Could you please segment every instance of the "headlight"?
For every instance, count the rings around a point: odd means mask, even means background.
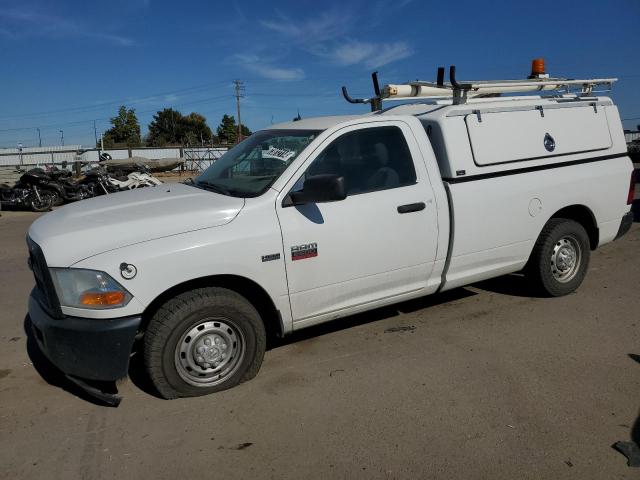
[[[125,306],[132,298],[130,293],[105,272],[84,269],[64,268],[51,268],[50,270],[58,298],[62,306],[78,308],[101,309],[119,308]]]

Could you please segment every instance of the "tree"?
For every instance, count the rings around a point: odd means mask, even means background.
[[[182,127],[181,123],[183,118],[182,114],[178,111],[171,108],[166,108],[155,113],[148,127],[148,133],[146,141],[149,146],[164,146],[168,144],[179,144],[182,136]]]
[[[246,125],[242,124],[241,127],[241,140],[253,134],[252,133],[252,132]]]
[[[119,107],[118,115],[110,119],[112,127],[103,134],[104,146],[108,148],[123,146],[132,147],[140,146],[141,142],[140,126],[134,109],[127,109],[124,105]]]
[[[184,117],[179,111],[169,108],[165,108],[155,114],[147,129],[149,130],[146,140],[147,144],[151,146],[163,146],[169,144],[198,144],[211,142],[213,139],[212,131],[206,122],[206,118],[199,113],[193,112]]]
[[[185,138],[189,144],[197,144],[208,143],[213,140],[213,134],[210,128],[207,124],[206,119],[203,115],[193,112],[183,118],[183,123],[185,131]]]
[[[222,118],[221,122],[217,129],[217,136],[221,143],[235,143],[237,136],[237,128],[234,117],[224,114]]]
[[[222,118],[221,122],[217,129],[217,135],[221,143],[226,143],[231,144],[236,143],[237,139],[237,125],[234,116],[225,114]],[[248,136],[252,133],[247,126],[243,124],[241,128],[241,137],[244,138]]]

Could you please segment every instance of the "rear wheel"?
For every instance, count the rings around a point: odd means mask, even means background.
[[[252,378],[258,373],[265,352],[266,336],[263,322],[252,304],[236,292],[227,289],[214,287],[193,290],[182,294],[164,304],[151,319],[144,337],[144,361],[148,376],[162,397],[167,399],[202,395],[227,389]]]
[[[535,245],[526,270],[528,276],[539,290],[550,296],[559,296],[566,295],[576,290],[582,283],[586,275],[590,258],[590,248],[589,237],[583,226],[571,219],[553,218],[544,227]]]

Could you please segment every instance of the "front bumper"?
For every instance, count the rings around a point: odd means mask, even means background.
[[[35,339],[46,357],[65,374],[89,380],[114,381],[127,376],[131,351],[141,320],[139,316],[110,319],[93,319],[74,317],[67,317],[60,319],[52,318],[41,306],[37,299],[38,293],[34,288],[29,299],[29,314]]]
[[[634,220],[634,214],[632,210],[631,210],[625,214],[622,219],[616,236],[614,240],[616,240],[620,238],[624,235],[629,231]]]

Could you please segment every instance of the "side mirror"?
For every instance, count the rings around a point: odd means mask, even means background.
[[[308,203],[322,203],[343,200],[347,197],[344,177],[334,174],[322,174],[309,177],[304,182],[302,191],[294,192],[290,193],[283,203],[283,206],[300,205]]]

